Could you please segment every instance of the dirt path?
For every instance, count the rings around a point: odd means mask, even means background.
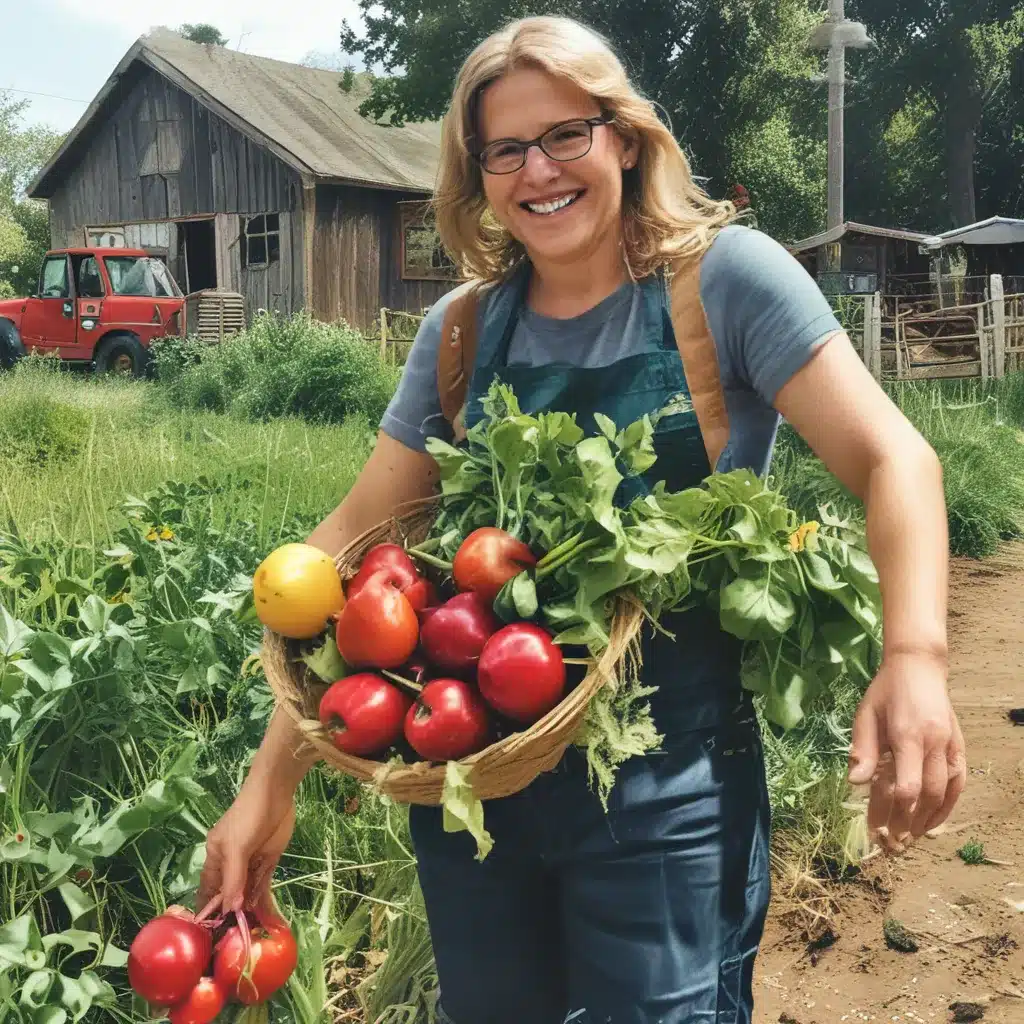
[[[770,919],[755,986],[755,1024],[826,1024],[865,1021],[910,1023],[983,1020],[987,1024],[1024,1024],[1024,728],[1012,725],[1006,711],[1024,706],[1024,546],[1017,545],[992,562],[954,562],[950,605],[951,691],[965,735],[971,773],[967,789],[941,834],[923,839],[903,858],[869,862],[861,878],[840,888],[834,943],[824,950],[810,950],[791,919],[778,912]],[[920,940],[918,953],[901,953],[888,948],[882,933],[885,916],[896,918]],[[986,857],[1003,863],[967,866],[956,853],[967,841],[983,842]],[[978,1004],[952,1010],[952,1003]]]

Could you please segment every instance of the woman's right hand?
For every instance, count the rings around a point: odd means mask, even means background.
[[[295,821],[294,795],[277,789],[269,782],[257,782],[250,778],[232,805],[207,835],[206,859],[200,878],[198,905],[202,907],[217,894],[221,896],[223,912],[251,910],[264,917],[280,918],[269,884],[279,860],[291,839]]]

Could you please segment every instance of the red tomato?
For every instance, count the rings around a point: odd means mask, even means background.
[[[381,669],[396,669],[408,660],[415,650],[419,637],[419,624],[416,613],[408,599],[387,578],[388,570],[383,570],[370,578],[362,587],[356,596],[348,600],[338,620],[336,630],[336,643],[343,658],[352,668],[371,667]]]
[[[514,623],[496,632],[488,641],[481,654],[478,665],[478,685],[483,698],[503,715],[518,722],[531,724],[559,704],[565,688],[566,672],[562,653],[546,631],[539,627],[525,623]]]
[[[288,981],[297,964],[298,955],[296,942],[289,928],[283,924],[266,928],[257,925],[250,930],[251,946],[250,958],[247,967],[241,929],[233,927],[218,946],[214,960],[214,978],[222,990],[235,996],[245,1005],[265,1002]]]
[[[501,530],[493,527],[482,527],[469,534],[460,546],[453,561],[452,571],[457,587],[462,591],[475,591],[492,604],[506,582],[537,561],[527,545]]]
[[[183,916],[162,915],[146,923],[130,946],[127,968],[129,981],[134,991],[149,1003],[160,1006],[174,1005],[188,996],[203,975],[208,965],[212,950],[212,941],[208,930]]]
[[[458,676],[470,676],[488,640],[502,625],[495,615],[489,602],[476,592],[457,594],[439,607],[428,609],[422,617],[421,634],[421,648],[429,662],[443,672]]]
[[[322,697],[319,707],[319,718],[335,746],[346,753],[362,757],[373,755],[386,749],[400,738],[405,715],[413,700],[381,677],[371,673],[358,673],[335,682]]]
[[[412,560],[400,545],[394,544],[379,544],[370,550],[364,557],[356,574],[348,585],[347,596],[349,600],[357,596],[369,580],[382,573],[384,579],[404,594],[417,613],[436,602],[436,593],[430,581],[421,576]]]
[[[226,1000],[225,993],[212,977],[203,977],[184,1001],[172,1007],[169,1014],[170,1024],[211,1024],[224,1007]]]
[[[425,685],[416,702],[407,712],[405,723],[405,736],[415,751],[424,759],[430,761],[458,760],[482,749],[487,745],[490,732],[490,723],[486,706],[474,689],[459,679],[435,679]]]

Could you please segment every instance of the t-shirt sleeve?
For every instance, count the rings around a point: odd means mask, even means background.
[[[724,364],[723,376],[749,386],[770,406],[783,385],[808,362],[817,349],[832,335],[843,330],[833,310],[809,273],[781,244],[759,231],[736,225],[722,230],[705,256],[701,277],[701,294],[710,327]]]
[[[445,310],[455,292],[450,292],[432,305],[419,327],[401,376],[399,385],[381,420],[380,427],[382,431],[413,450],[425,451],[427,438],[433,436],[451,441],[451,429],[442,412],[437,379],[437,360]]]

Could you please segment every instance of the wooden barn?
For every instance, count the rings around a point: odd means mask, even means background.
[[[442,252],[423,203],[432,192],[439,153],[440,127],[435,123],[388,126],[362,118],[356,111],[368,87],[358,79],[346,93],[341,74],[243,54],[223,47],[192,43],[168,29],[155,29],[132,46],[29,191],[32,197],[49,200],[52,246],[91,244],[139,246],[164,259],[186,293],[215,288],[242,293],[249,317],[259,308],[291,312],[303,309],[328,322],[342,318],[365,330],[382,308],[419,312],[455,285],[458,276]]]

